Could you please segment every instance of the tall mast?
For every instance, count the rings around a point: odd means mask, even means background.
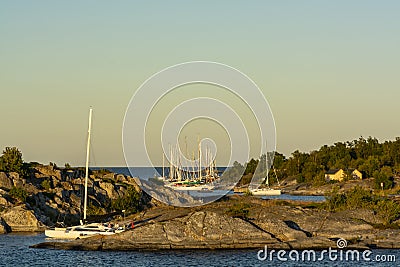
[[[268,164],[268,151],[266,151],[266,184],[269,189],[269,179]]]
[[[201,182],[202,176],[201,171],[202,173],[201,166],[202,157],[201,152],[201,144],[199,136],[198,139],[198,145],[199,161],[199,167],[198,174],[198,178]]]
[[[195,155],[193,150],[192,152],[192,167],[191,180],[195,180]]]
[[[87,214],[86,215],[87,210],[87,206],[88,190],[87,191],[88,183],[88,178],[89,168],[88,170],[89,164],[90,146],[91,131],[92,113],[92,108],[90,108],[89,113],[89,120],[87,145],[86,163],[85,170],[85,184],[84,203],[84,212],[83,221],[86,222]]]
[[[171,182],[173,179],[174,175],[173,170],[174,172],[173,168],[172,157],[173,157],[172,152],[172,148],[170,144],[169,143],[170,157],[170,170],[169,174]]]
[[[164,180],[165,176],[165,172],[164,167],[165,163],[165,159],[164,150],[163,153],[163,158],[162,163],[163,161],[162,172],[162,177]]]

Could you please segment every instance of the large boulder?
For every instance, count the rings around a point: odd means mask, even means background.
[[[54,166],[38,166],[34,168],[38,171],[38,172],[44,176],[48,177],[53,176],[54,176],[59,180],[61,180],[61,171],[54,168]]]
[[[0,173],[0,188],[11,189],[13,186],[13,181],[5,174],[7,173],[1,172]]]
[[[26,179],[21,178],[19,174],[15,172],[10,172],[9,174],[9,178],[13,181],[13,185],[16,187],[21,187],[25,186],[26,182]]]
[[[106,182],[99,182],[99,187],[104,190],[106,191],[107,195],[110,199],[115,199],[119,197],[119,195],[117,191],[115,189],[114,185],[110,183]]]
[[[0,206],[8,206],[10,203],[6,200],[8,199],[5,199],[0,193]]]
[[[2,214],[0,215],[13,232],[28,232],[43,231],[43,225],[36,217],[32,211],[27,209],[25,205],[20,205],[22,206],[17,206],[10,209]]]

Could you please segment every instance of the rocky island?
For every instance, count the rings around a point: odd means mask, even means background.
[[[88,208],[89,220],[118,222],[124,224],[134,222],[135,227],[122,233],[109,236],[98,236],[67,242],[46,242],[32,246],[38,248],[86,250],[147,250],[170,249],[213,249],[260,248],[267,244],[269,248],[284,249],[324,249],[334,246],[339,238],[347,240],[349,248],[400,248],[400,205],[395,197],[400,187],[399,179],[394,177],[392,187],[386,190],[373,189],[376,182],[374,178],[319,184],[314,184],[289,177],[281,181],[282,192],[293,194],[325,195],[328,201],[321,203],[312,202],[264,199],[246,194],[238,194],[226,196],[210,204],[187,208],[168,206],[148,195],[141,188],[150,188],[150,185],[131,177],[121,174],[112,173],[106,170],[91,170],[89,178],[89,203]],[[60,168],[54,164],[44,165],[36,163],[22,164],[18,170],[0,172],[0,233],[19,232],[40,232],[59,223],[66,225],[75,225],[79,223],[82,203],[84,173],[82,169],[67,166]],[[162,200],[171,203],[180,196],[172,190],[158,189]],[[188,196],[182,201],[194,201]]]
[[[34,248],[42,248],[76,250],[148,250],[171,249],[226,249],[261,248],[267,244],[268,248],[283,249],[323,249],[336,246],[336,241],[340,238],[347,240],[349,248],[400,248],[399,229],[379,229],[373,226],[383,221],[380,216],[367,209],[338,212],[329,212],[313,207],[311,203],[299,203],[274,200],[263,200],[249,196],[233,196],[202,207],[191,208],[155,207],[137,214],[130,219],[135,220],[136,227],[132,230],[110,236],[100,236],[68,242],[47,242],[35,245]]]

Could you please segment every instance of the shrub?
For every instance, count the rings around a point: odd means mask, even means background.
[[[47,180],[42,181],[41,186],[47,191],[51,188],[51,184],[50,180],[46,179]]]
[[[371,191],[365,190],[360,187],[356,187],[351,190],[345,193],[338,193],[337,187],[330,195],[327,196],[326,206],[327,210],[332,211],[338,211],[348,209],[355,209],[366,208],[374,210],[378,216],[382,218],[383,222],[383,226],[386,227],[393,223],[400,215],[400,204],[386,198],[381,198],[373,194]]]
[[[377,202],[375,209],[376,210],[378,215],[382,218],[384,222],[383,224],[386,226],[392,223],[399,217],[400,213],[400,205],[397,203],[391,200],[384,199]]]
[[[88,215],[102,215],[104,214],[104,210],[100,207],[97,206],[90,203],[89,204],[87,207],[87,211]]]
[[[20,187],[16,187],[14,186],[9,192],[9,196],[15,199],[17,199],[23,202],[25,202],[27,197],[28,197],[28,193],[22,188]]]
[[[3,154],[0,159],[1,163],[0,165],[1,169],[6,172],[14,172],[21,173],[21,172],[23,168],[23,163],[22,154],[18,148],[14,147],[6,147],[3,152]]]
[[[56,169],[57,168],[58,168],[56,164],[57,163],[50,162],[49,165],[50,166]]]
[[[248,189],[247,189],[244,194],[246,196],[253,196],[253,193]]]
[[[381,183],[382,185],[383,183],[383,189],[390,189],[392,188],[394,184],[393,179],[393,175],[391,167],[385,166],[379,171],[375,171],[374,174],[374,179],[375,177],[374,183],[375,189],[382,189]]]
[[[305,178],[302,174],[299,174],[296,178],[297,183],[300,183],[298,184],[303,183],[306,181]]]
[[[127,213],[133,213],[137,212],[139,208],[140,194],[131,186],[129,187],[128,187],[123,197],[119,197],[115,200],[111,200],[111,208],[115,210],[120,210],[118,211],[126,210]]]
[[[368,208],[372,208],[377,201],[377,197],[373,195],[371,191],[364,190],[363,188],[357,186],[345,193],[338,193],[338,187],[334,188],[331,193],[326,196],[327,200],[326,205],[327,210],[331,211],[335,211],[347,209]]]

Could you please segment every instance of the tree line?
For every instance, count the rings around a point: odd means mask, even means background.
[[[288,157],[278,152],[275,152],[272,167],[269,171],[269,177],[270,183],[276,182],[277,178],[281,180],[288,178],[294,178],[300,183],[309,183],[315,185],[321,185],[328,182],[325,179],[325,172],[331,169],[343,169],[347,174],[346,179],[352,179],[350,169],[357,169],[362,172],[364,178],[375,178],[375,185],[378,189],[383,182],[385,189],[393,188],[393,177],[400,174],[400,136],[393,141],[387,141],[380,143],[375,137],[368,137],[367,139],[360,137],[359,139],[351,141],[334,143],[333,145],[324,145],[319,150],[315,150],[308,153],[296,150]],[[236,173],[244,170],[244,174],[240,183],[245,184],[251,180],[251,176],[255,171],[258,163],[265,161],[266,156],[262,155],[259,159],[252,159],[243,165],[236,161],[230,173]]]
[[[400,136],[394,140],[381,143],[374,137],[368,137],[367,139],[360,137],[359,139],[351,141],[334,143],[333,145],[324,145],[319,150],[315,150],[308,153],[296,150],[288,157],[279,152],[275,152],[272,167],[269,171],[269,179],[271,183],[288,178],[294,178],[300,183],[309,183],[315,185],[321,185],[325,183],[325,172],[331,169],[342,169],[348,172],[347,179],[352,179],[349,170],[354,169],[360,170],[365,178],[375,177],[375,185],[378,189],[383,182],[385,190],[393,187],[393,177],[400,175]],[[248,162],[244,164],[237,162],[223,175],[228,178],[243,174],[239,184],[248,184],[250,181],[259,163],[261,164],[259,171],[264,172],[266,177],[266,158],[271,159],[271,155],[263,155],[258,159],[252,159]],[[0,157],[0,171],[9,172],[17,172],[23,175],[29,168],[29,164],[23,161],[21,151],[15,147],[6,147]]]

